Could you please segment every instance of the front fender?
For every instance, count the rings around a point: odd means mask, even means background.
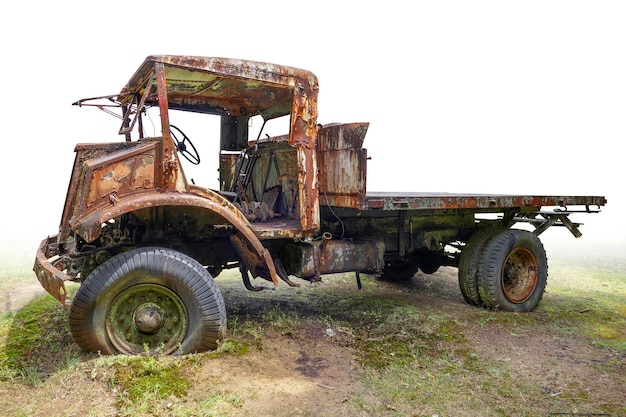
[[[101,224],[127,213],[142,209],[163,206],[182,206],[203,208],[213,212],[222,217],[236,229],[244,238],[250,246],[264,262],[274,284],[278,284],[278,277],[274,263],[269,251],[265,248],[252,229],[250,223],[236,207],[225,198],[216,192],[198,187],[190,187],[190,192],[178,192],[174,191],[134,195],[130,195],[112,199],[110,204],[81,217],[73,218],[70,222],[71,229],[86,241],[91,242],[98,238],[101,232]]]

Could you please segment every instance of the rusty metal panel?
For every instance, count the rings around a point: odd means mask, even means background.
[[[64,284],[67,281],[72,279],[48,259],[52,256],[48,252],[49,239],[45,239],[41,243],[38,249],[33,270],[43,288],[63,305],[66,305],[67,297],[67,291]],[[57,261],[63,262],[58,259]]]
[[[86,203],[91,179],[86,177],[91,170],[85,167],[89,165],[94,166],[93,161],[99,160],[104,161],[111,160],[112,156],[129,151],[131,155],[137,155],[143,152],[151,154],[147,149],[155,146],[153,142],[120,142],[118,143],[88,144],[78,144],[75,148],[76,154],[71,176],[60,226],[59,241],[61,242],[65,240],[69,234],[70,230],[69,222],[73,218],[80,217],[88,208]],[[145,173],[135,176],[134,185],[138,182],[145,183],[139,178],[143,175],[147,175]],[[136,149],[144,146],[139,150]]]
[[[149,190],[154,188],[155,160],[154,149],[150,149],[153,152],[140,154],[133,157],[126,157],[116,162],[108,163],[99,168],[94,168],[92,174],[86,204],[88,208],[104,198],[118,198],[120,193],[129,192],[135,192]],[[92,164],[96,165],[100,164],[98,160],[86,164],[87,167]]]
[[[307,98],[316,100],[317,92],[317,77],[308,71],[282,65],[238,59],[209,57],[160,55],[147,57],[119,95],[129,102],[136,93],[142,94],[155,66],[163,65],[167,82],[169,108],[226,114],[263,114],[270,118],[288,114],[291,110],[293,93],[294,89],[304,92]],[[146,101],[154,103],[157,97],[152,96]],[[316,118],[316,111],[312,116]]]
[[[536,210],[542,207],[560,207],[565,208],[569,206],[603,206],[607,203],[605,197],[593,196],[535,196],[501,195],[456,194],[404,193],[371,193],[367,195],[366,204],[367,209],[390,210],[454,209],[498,210],[508,208],[528,208]]]
[[[74,217],[81,215],[86,211],[98,206],[113,204],[124,195],[144,192],[155,188],[157,142],[148,142],[132,148],[118,151],[96,158],[85,161],[81,170],[82,176],[81,180],[82,186],[79,192],[79,198],[75,207]]]
[[[332,240],[326,238],[321,240],[309,241],[303,241],[287,245],[286,250],[285,266],[290,274],[303,278],[318,277],[325,274],[355,271],[366,272],[379,272],[383,269],[385,245],[382,241],[366,240]]]
[[[124,206],[123,201],[130,201],[127,197],[145,194],[145,198],[133,200],[133,207],[140,207],[155,198],[153,193],[167,190],[164,184],[166,175],[159,175],[160,171],[169,170],[167,177],[176,188],[172,190],[181,193],[186,191],[187,185],[182,172],[178,167],[177,156],[174,152],[171,158],[176,164],[157,163],[162,141],[156,140],[141,142],[123,143],[127,146],[118,147],[114,144],[94,144],[77,147],[77,157],[66,203],[66,210],[59,237],[59,243],[68,236],[70,229],[88,218],[108,217],[112,206]],[[91,231],[83,236],[88,242],[100,232]],[[128,211],[133,210],[129,206]]]
[[[318,133],[318,149],[321,151],[327,151],[349,149],[361,149],[370,123],[365,122],[363,123],[333,123],[322,126]]]
[[[227,151],[221,150],[220,155],[219,168],[220,184],[219,186],[220,190],[228,192],[232,187],[235,176],[235,169],[237,161],[241,154],[241,152],[233,151]]]
[[[311,77],[305,86],[300,82],[295,92],[291,115],[291,134],[289,143],[296,148],[298,176],[298,202],[301,227],[304,232],[313,234],[319,231],[320,225],[319,192],[318,165],[316,144],[318,127],[317,122],[317,97],[319,88],[316,78]]]
[[[320,203],[331,206],[360,209],[364,206],[366,191],[366,174],[367,152],[362,146],[369,124],[365,123],[353,123],[349,124],[332,124],[323,126],[318,133],[318,155],[320,171],[319,177],[320,185]]]
[[[297,154],[295,149],[286,143],[264,143],[258,145],[258,150],[256,154],[257,159],[253,170],[249,193],[249,198],[255,197],[257,201],[263,201],[266,195],[277,187],[280,187],[284,204],[285,215],[289,218],[298,217],[296,196],[298,179],[297,160]]]
[[[366,182],[366,163],[367,157],[365,149],[343,149],[345,150],[328,151],[319,153],[320,179],[320,203],[326,205],[349,208],[361,209],[364,205]]]

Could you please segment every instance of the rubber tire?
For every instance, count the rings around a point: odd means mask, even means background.
[[[488,240],[505,229],[501,227],[490,227],[476,231],[470,238],[461,253],[458,270],[458,280],[461,293],[466,303],[474,306],[483,307],[478,288],[478,278],[477,280],[478,266],[481,261],[481,257],[482,251]]]
[[[548,269],[546,252],[539,238],[529,231],[516,229],[509,229],[494,236],[487,242],[483,250],[478,270],[478,287],[481,299],[484,305],[490,309],[517,312],[528,312],[533,310],[537,307],[543,296],[547,282]],[[512,300],[507,295],[504,282],[508,275],[506,266],[510,256],[520,253],[533,258],[529,269],[534,270],[534,284],[529,287],[528,296],[518,301]]]
[[[162,288],[178,297],[181,308],[186,315],[186,328],[181,327],[180,341],[173,351],[163,352],[167,354],[185,354],[215,349],[226,330],[226,312],[222,296],[212,277],[204,267],[191,257],[173,250],[155,247],[148,247],[133,250],[118,255],[108,260],[93,271],[82,284],[77,293],[70,308],[69,317],[69,326],[72,337],[81,349],[102,354],[137,354],[136,349],[121,349],[114,344],[107,329],[107,321],[112,305],[116,304],[117,297],[127,291],[132,291],[140,285],[157,288]]]

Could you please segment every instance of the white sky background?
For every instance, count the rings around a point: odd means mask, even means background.
[[[370,121],[365,144],[372,159],[368,166],[368,189],[372,191],[441,191],[461,193],[604,195],[610,202],[601,214],[581,216],[583,237],[577,240],[564,229],[550,230],[541,236],[548,249],[561,239],[582,251],[598,248],[615,251],[625,247],[624,147],[626,102],[626,3],[619,1],[471,1],[303,2],[287,1],[71,2],[62,0],[55,2],[13,2],[13,10],[5,9],[0,19],[3,139],[0,246],[25,244],[34,251],[40,239],[57,231],[74,155],[73,148],[77,142],[117,141],[118,120],[95,109],[70,106],[76,99],[118,93],[148,54],[170,54],[232,57],[277,63],[311,70],[320,78],[319,123]],[[202,155],[210,176],[216,177],[217,154]],[[203,140],[192,126],[176,123],[198,144]]]

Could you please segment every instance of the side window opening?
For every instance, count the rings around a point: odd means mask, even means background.
[[[289,133],[290,123],[290,115],[287,115],[271,119],[265,121],[260,114],[249,119],[248,126],[249,133],[248,140],[248,144],[267,142],[270,138],[272,139],[282,137],[286,139]]]

